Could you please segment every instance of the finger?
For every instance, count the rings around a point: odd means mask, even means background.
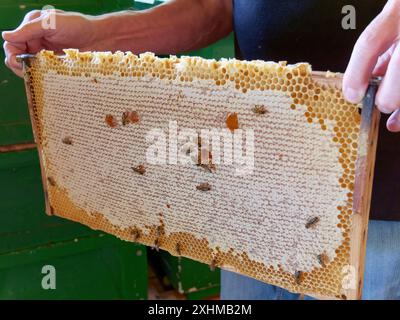
[[[400,130],[400,109],[397,109],[389,118],[387,122],[387,129],[392,132],[399,132]]]
[[[4,60],[6,66],[12,70],[17,76],[22,77],[23,77],[23,72],[22,68],[20,69],[15,69],[11,68],[11,67],[8,62],[6,58],[5,61]]]
[[[14,74],[21,78],[24,78],[24,71],[21,69],[13,69],[11,70],[15,73]]]
[[[27,48],[25,44],[12,44],[8,42],[4,42],[3,47],[5,52],[6,58],[5,60],[7,65],[10,68],[15,72],[17,70],[22,70],[22,64],[17,61],[16,58],[17,55],[25,53]]]
[[[20,28],[25,24],[31,21],[40,17],[41,13],[41,11],[39,10],[32,10],[25,15],[24,18],[19,27]],[[12,35],[18,28],[16,30],[10,31],[6,31],[2,32],[2,36],[5,41],[9,41],[6,39],[9,39],[14,36]]]
[[[3,40],[10,42],[25,42],[43,37],[50,29],[44,29],[42,26],[43,17],[39,17],[22,25],[15,30],[11,31],[4,31],[2,34]]]
[[[397,46],[392,56],[388,65],[386,73],[379,87],[376,97],[376,103],[379,110],[384,113],[390,113],[394,111],[400,107],[400,46]]]
[[[350,102],[357,103],[361,101],[364,95],[374,68],[378,59],[384,52],[388,50],[395,40],[397,35],[397,20],[386,14],[381,14],[375,18],[362,34],[356,43],[349,63],[343,79],[343,90],[345,98]]]
[[[20,69],[11,69],[14,74],[21,78],[25,77],[24,76],[24,72],[22,68]]]
[[[382,55],[380,56],[376,65],[373,71],[373,76],[384,76],[387,70],[390,60],[395,49],[397,45],[397,43],[394,45],[387,51]]]
[[[29,12],[24,16],[23,22],[22,20],[21,25],[23,25],[23,24],[33,20],[41,16],[41,10],[33,10]]]

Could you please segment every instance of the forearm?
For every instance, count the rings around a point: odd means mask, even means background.
[[[232,29],[232,0],[174,0],[151,9],[143,11],[126,11],[104,15],[93,18],[95,33],[95,50],[112,50],[131,51],[135,53],[150,51],[160,54],[171,54],[183,52],[203,47],[216,41],[229,34]]]

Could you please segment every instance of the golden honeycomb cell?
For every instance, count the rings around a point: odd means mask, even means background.
[[[343,98],[339,87],[329,84],[329,79],[316,80],[308,63],[288,65],[284,62],[240,61],[233,59],[217,61],[193,57],[158,58],[151,54],[77,52],[69,48],[62,57],[44,50],[29,61],[25,69],[35,134],[39,147],[43,176],[54,178],[55,184],[45,183],[48,210],[57,215],[115,235],[127,241],[135,241],[209,264],[237,272],[299,293],[343,299],[358,296],[342,286],[344,268],[353,264],[351,250],[360,255],[361,248],[353,248],[354,239],[359,237],[366,223],[354,234],[352,205],[361,118],[358,105],[349,104]],[[191,128],[198,132],[202,129],[224,129],[250,131],[254,133],[254,168],[245,174],[237,174],[240,165],[218,163],[215,170],[208,171],[195,164],[150,163],[146,157],[149,146],[147,136],[152,129],[158,129],[168,135],[171,121],[176,121],[180,129]],[[123,122],[123,115],[128,109],[139,121]],[[318,216],[318,224],[313,228],[306,229],[307,221]],[[326,254],[326,265],[322,266],[317,257]],[[70,137],[74,144],[60,143],[64,137]],[[244,144],[244,153],[250,152],[249,146]],[[261,106],[264,112],[253,112]]]

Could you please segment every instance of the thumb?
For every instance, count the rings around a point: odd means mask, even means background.
[[[5,31],[1,34],[4,40],[10,42],[25,42],[43,37],[48,30],[43,28],[42,24],[43,18],[39,17],[24,24],[12,31]]]

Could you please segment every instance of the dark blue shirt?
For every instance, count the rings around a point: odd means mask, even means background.
[[[290,63],[305,62],[311,63],[314,70],[344,72],[351,54],[355,42],[363,30],[382,9],[387,0],[234,0],[234,21],[236,53],[238,58],[248,60],[259,59],[277,61],[285,60]],[[382,116],[379,136],[371,210],[371,218],[383,220],[400,220],[400,135],[388,132],[384,126],[388,116]],[[342,12],[342,8],[347,5],[354,6],[356,14],[356,29],[343,29],[341,20],[346,16]]]

